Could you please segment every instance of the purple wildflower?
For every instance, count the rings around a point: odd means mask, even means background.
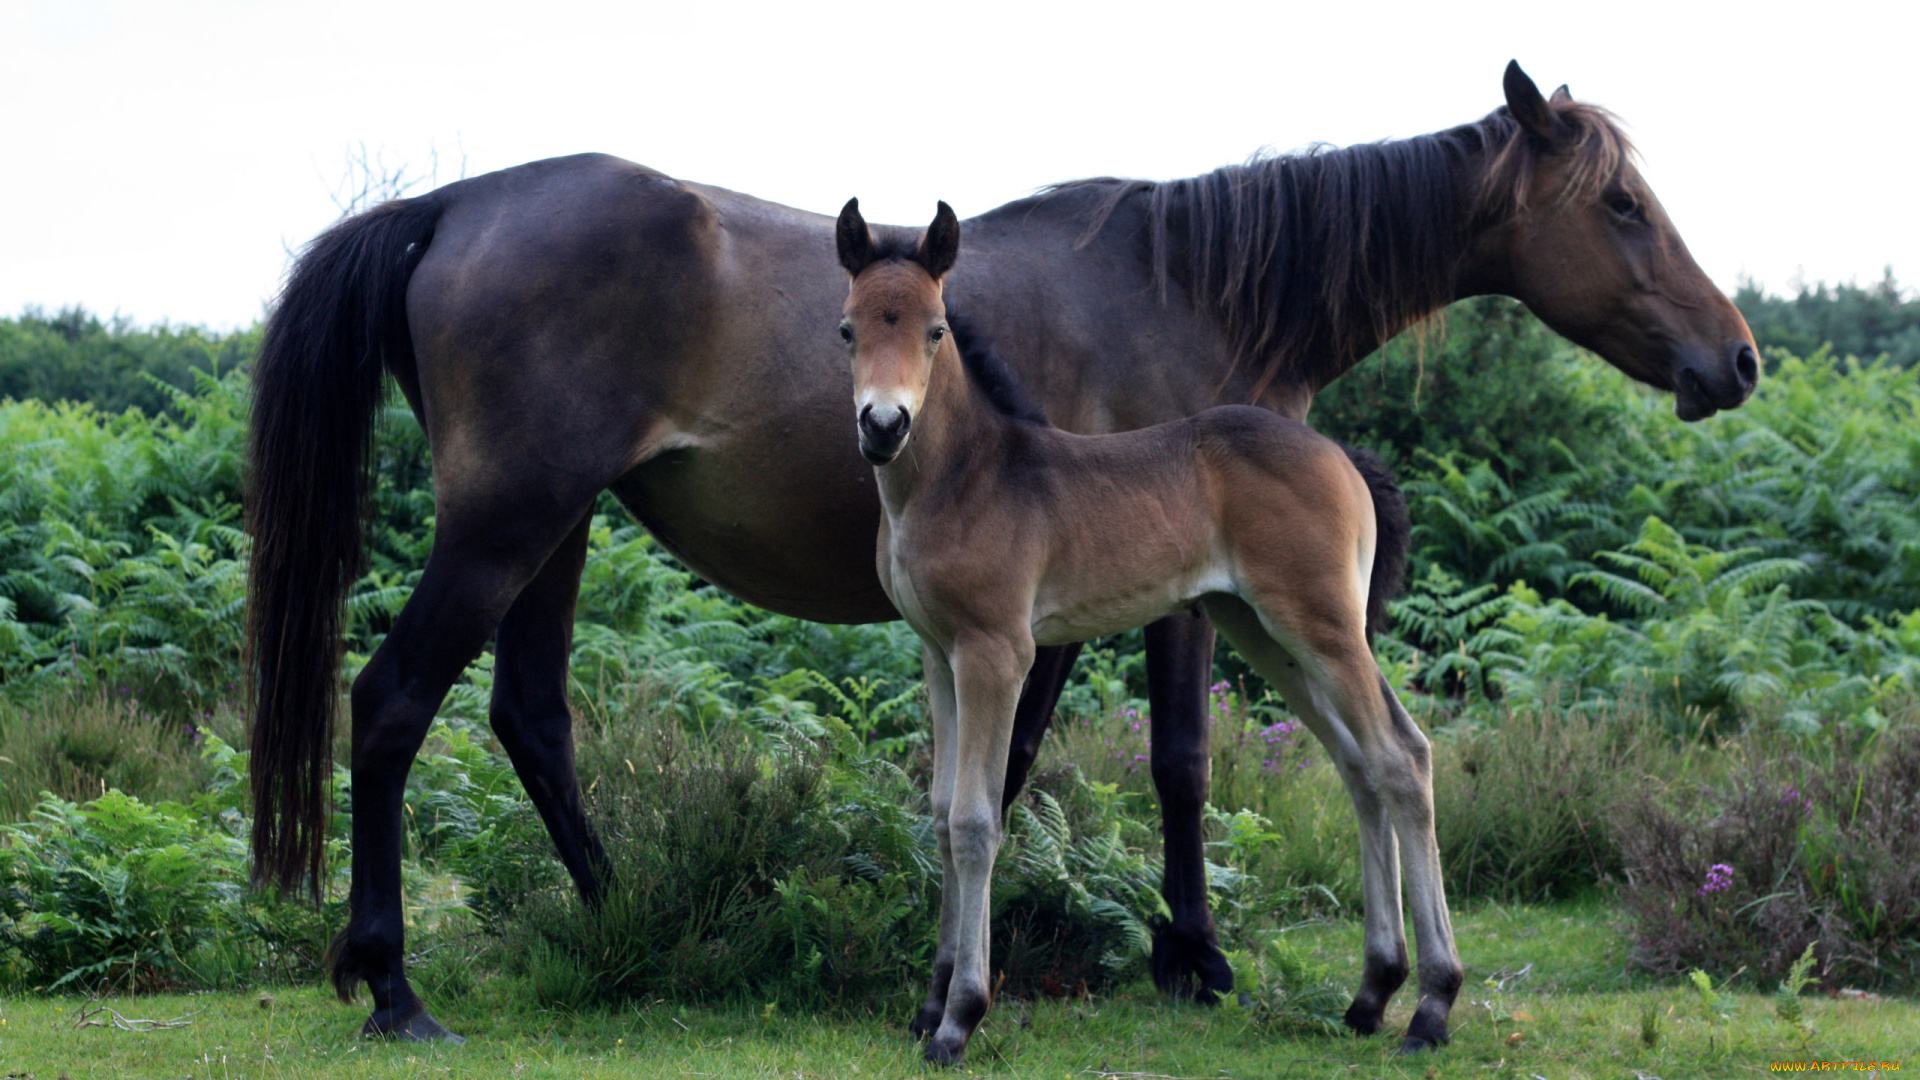
[[[1734,871],[1730,865],[1716,863],[1709,868],[1704,884],[1697,891],[1697,895],[1703,896],[1730,889]]]

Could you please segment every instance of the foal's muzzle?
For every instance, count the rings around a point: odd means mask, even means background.
[[[873,465],[883,465],[893,460],[900,452],[908,438],[911,422],[910,411],[903,406],[882,405],[877,409],[871,403],[861,409],[858,419],[859,442],[863,456]]]

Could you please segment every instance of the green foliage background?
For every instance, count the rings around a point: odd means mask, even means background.
[[[1697,426],[1502,299],[1456,304],[1442,330],[1402,337],[1320,396],[1311,419],[1330,435],[1378,449],[1398,469],[1416,521],[1412,586],[1377,648],[1386,671],[1441,742],[1441,840],[1455,893],[1528,900],[1573,895],[1629,872],[1635,838],[1604,827],[1625,775],[1687,775],[1701,739],[1783,739],[1829,770],[1862,769],[1879,734],[1901,724],[1920,675],[1920,312],[1890,278],[1880,286],[1739,297],[1768,353],[1769,376],[1748,406]],[[0,323],[0,751],[9,829],[0,846],[0,971],[29,985],[216,985],[315,971],[328,916],[241,898],[240,634],[248,540],[239,528],[248,372],[257,329],[228,335],[33,312]],[[608,499],[594,519],[571,670],[591,799],[626,861],[666,860],[651,878],[708,882],[706,907],[687,907],[675,892],[625,895],[599,916],[574,908],[517,781],[485,729],[492,660],[484,654],[450,696],[408,787],[410,888],[420,921],[522,943],[503,958],[550,1002],[753,991],[805,1002],[906,994],[939,884],[927,851],[917,643],[904,625],[825,627],[754,610],[686,573]],[[1093,643],[1077,670],[1031,798],[1014,812],[997,913],[998,963],[1032,988],[1137,977],[1159,900],[1139,633]],[[1272,926],[1357,902],[1352,829],[1336,779],[1275,699],[1224,648],[1216,660],[1212,888],[1226,938],[1255,969]],[[397,404],[383,411],[366,577],[352,589],[344,676],[365,662],[419,578],[432,537],[431,469],[419,425]],[[1807,925],[1873,926],[1844,940],[1898,943],[1920,933],[1914,910],[1897,899],[1806,915]],[[665,822],[728,822],[776,806],[793,830],[722,845],[678,844]],[[582,964],[620,942],[680,940],[681,955],[645,953],[583,983]],[[1675,798],[1641,816],[1683,834],[1701,804]],[[341,773],[336,833],[343,845],[352,796]],[[1831,337],[1887,353],[1866,361],[1823,343]],[[1831,835],[1881,857],[1841,823]],[[1676,883],[1696,871],[1683,859],[1664,871]]]

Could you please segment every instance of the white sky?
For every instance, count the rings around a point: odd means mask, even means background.
[[[1708,273],[1729,290],[1742,272],[1780,290],[1795,279],[1876,281],[1885,265],[1920,282],[1920,139],[1914,118],[1920,4],[1460,3],[921,3],[491,3],[0,0],[0,314],[80,302],[99,313],[234,327],[258,317],[295,247],[336,216],[329,194],[357,143],[420,169],[437,145],[443,181],[454,178],[463,150],[470,174],[584,149],[611,152],[681,176],[828,213],[857,193],[870,219],[919,225],[943,197],[965,217],[1058,180],[1103,173],[1161,178],[1199,173],[1257,150],[1412,135],[1475,119],[1499,104],[1502,66],[1517,57],[1545,91],[1560,83],[1622,115],[1641,147],[1648,176]]]

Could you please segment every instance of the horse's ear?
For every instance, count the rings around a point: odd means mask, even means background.
[[[1537,138],[1547,142],[1553,142],[1560,129],[1554,111],[1530,77],[1526,75],[1516,61],[1510,61],[1504,73],[1503,84],[1509,112],[1524,129]]]
[[[836,239],[839,261],[850,275],[857,276],[872,262],[874,245],[869,228],[859,210],[857,198],[852,198],[845,205],[839,216],[836,228]]]
[[[913,257],[935,281],[941,279],[957,260],[960,242],[960,230],[957,217],[949,205],[941,201],[932,222],[922,237]]]
[[[1549,99],[1551,103],[1557,105],[1570,103],[1573,100],[1571,96],[1569,86],[1563,82],[1554,92]]]

